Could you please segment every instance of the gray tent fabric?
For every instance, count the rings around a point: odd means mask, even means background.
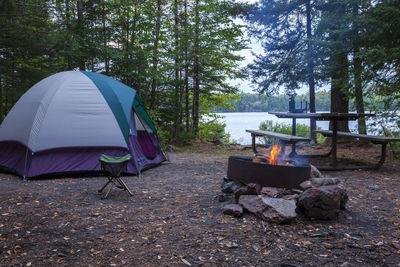
[[[85,75],[78,71],[58,73],[43,80],[26,93],[10,112],[0,127],[0,140],[13,140],[21,142],[34,152],[53,148],[68,147],[93,146],[126,147],[128,146],[122,135],[117,122],[105,100],[93,82]]]

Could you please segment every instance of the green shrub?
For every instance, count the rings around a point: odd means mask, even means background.
[[[206,121],[202,121],[199,126],[199,131],[198,136],[200,140],[204,141],[208,141],[218,143],[223,143],[225,144],[229,143],[229,139],[230,137],[229,133],[226,133],[225,130],[226,124],[219,121],[218,120],[218,116],[215,115],[213,119]]]
[[[265,120],[267,121],[262,122],[259,127],[260,130],[268,131],[291,135],[292,133],[292,125],[291,125],[284,123],[280,123],[269,120]],[[310,138],[310,126],[309,126],[302,124],[296,124],[296,135],[301,137]],[[324,142],[326,138],[320,134],[317,134],[317,142],[320,143]],[[264,139],[266,143],[271,143],[275,141],[271,138],[265,137]],[[322,128],[318,127],[316,128],[319,130]]]

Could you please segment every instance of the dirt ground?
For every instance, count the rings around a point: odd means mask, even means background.
[[[391,157],[379,171],[360,170],[335,172],[323,172],[326,177],[341,177],[346,185],[350,199],[346,210],[335,221],[312,221],[300,216],[292,223],[285,225],[268,224],[249,214],[238,219],[222,214],[221,209],[223,204],[218,202],[221,181],[226,175],[228,154],[251,154],[250,150],[241,151],[236,147],[217,147],[211,145],[193,148],[189,151],[169,153],[170,162],[144,172],[142,176],[124,177],[125,181],[134,192],[133,197],[118,189],[112,190],[107,200],[101,200],[97,191],[105,182],[105,177],[83,177],[34,180],[24,181],[19,177],[8,174],[0,174],[0,266],[7,266],[178,266],[400,266],[400,161]],[[372,152],[379,156],[379,149],[373,146],[363,147],[349,144],[340,149],[340,155],[361,155],[376,160]]]

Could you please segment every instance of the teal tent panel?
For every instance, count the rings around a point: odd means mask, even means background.
[[[126,141],[128,141],[129,129],[129,122],[131,111],[133,99],[135,99],[136,91],[130,87],[107,76],[97,73],[82,71],[87,77],[89,77],[98,88],[101,93],[104,97],[111,109],[120,127]]]

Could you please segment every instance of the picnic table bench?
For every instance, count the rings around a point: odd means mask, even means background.
[[[255,154],[257,154],[258,153],[256,147],[256,142],[255,140],[257,136],[260,137],[270,137],[278,140],[282,148],[282,153],[284,153],[286,144],[292,144],[292,151],[289,156],[289,157],[293,157],[297,155],[295,149],[296,144],[299,142],[310,142],[310,139],[293,135],[284,134],[280,133],[273,132],[260,130],[246,130],[246,132],[251,133],[252,139],[252,148]]]
[[[386,147],[389,142],[399,142],[400,138],[389,137],[383,136],[375,136],[363,134],[358,134],[354,133],[337,131],[337,136],[357,139],[369,141],[376,144],[380,144],[381,146],[381,155],[380,159],[378,163],[372,166],[357,166],[353,168],[368,168],[377,169],[382,166],[386,158]],[[316,130],[315,132],[329,137],[333,136],[333,131],[329,130]]]

